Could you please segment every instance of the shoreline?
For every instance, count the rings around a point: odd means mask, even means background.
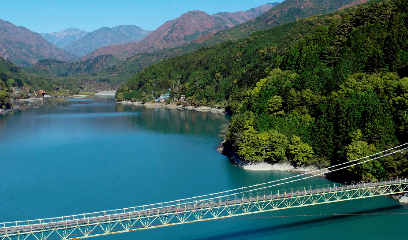
[[[6,115],[15,113],[20,111],[24,111],[28,109],[47,108],[65,107],[73,104],[77,104],[80,102],[71,102],[66,100],[71,99],[93,99],[91,98],[77,98],[70,96],[66,97],[52,97],[38,98],[16,99],[12,99],[10,102],[12,103],[12,107],[8,109],[0,109],[0,116],[6,116]]]
[[[217,149],[218,152],[229,157],[230,161],[235,165],[245,170],[256,171],[283,171],[290,172],[305,173],[317,170],[319,169],[315,166],[307,166],[303,167],[295,166],[287,162],[281,162],[272,164],[264,162],[255,163],[250,161],[247,161],[238,156],[232,149],[225,145],[225,141],[223,141]]]
[[[1,116],[5,116],[9,114],[16,113],[14,112],[22,111],[22,109],[20,109],[20,106],[15,106],[14,103],[26,103],[31,104],[26,108],[31,108],[31,106],[30,105],[34,103],[38,103],[44,100],[41,98],[30,98],[26,99],[13,99],[9,102],[13,104],[11,108],[7,109],[0,109],[0,114]]]
[[[222,113],[226,113],[225,109],[211,108],[212,107],[202,106],[198,107],[192,106],[186,106],[173,104],[157,103],[145,103],[141,102],[123,101],[117,101],[117,103],[124,104],[136,105],[143,106],[147,108],[164,108],[182,110],[192,111],[203,112]]]
[[[315,166],[299,167],[294,166],[287,162],[281,162],[273,164],[268,163],[264,162],[256,163],[245,160],[239,157],[237,153],[227,146],[225,145],[225,141],[223,141],[216,150],[222,154],[227,156],[232,164],[245,170],[250,171],[282,171],[300,173],[306,173],[320,169]],[[408,205],[408,193],[401,193],[397,194],[391,194],[387,196],[392,198],[397,201],[402,205]],[[330,172],[328,176],[326,172],[326,174],[320,175],[315,177],[323,177],[330,180]]]

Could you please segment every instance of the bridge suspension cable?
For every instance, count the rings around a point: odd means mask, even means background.
[[[303,176],[307,174],[305,177],[288,181],[267,186],[249,190],[239,192],[236,194],[241,194],[256,191],[262,190],[282,185],[299,181],[307,179],[324,174],[329,172],[333,172],[348,168],[354,166],[358,165],[378,159],[400,152],[401,152],[408,149],[408,146],[404,148],[397,150],[393,152],[378,156],[374,158],[370,158],[367,160],[359,162],[355,162],[358,160],[361,160],[371,156],[379,155],[375,154],[361,158],[360,158],[356,160],[332,166],[333,167],[338,166],[342,166],[341,168],[335,169],[330,171],[321,171],[323,170],[329,170],[331,167],[326,168],[301,174],[291,177],[285,178],[287,179],[284,180],[298,177]],[[354,162],[356,163],[344,166],[341,165],[343,165],[348,164]],[[312,172],[316,172],[316,174],[310,175],[310,173],[314,173]],[[221,197],[225,197],[229,195],[225,195]],[[234,195],[233,193],[229,196]]]
[[[160,204],[168,204],[187,201],[190,200],[197,201],[201,201],[198,199],[207,200],[215,199],[219,198],[257,191],[299,181],[322,175],[330,172],[334,172],[371,161],[391,155],[401,152],[408,149],[408,143],[405,143],[364,157],[363,157],[350,161],[338,164],[328,167],[299,174],[293,176],[266,182],[248,186],[219,192],[181,199],[159,203],[151,204],[144,206],[154,206]],[[278,183],[276,184],[270,185],[262,187],[258,187],[273,183]],[[208,198],[202,199],[205,197],[210,197]],[[364,159],[368,160],[362,161]],[[300,179],[293,179],[298,178]]]
[[[338,164],[328,167],[312,171],[307,172],[293,176],[280,179],[272,181],[235,189],[218,193],[198,196],[196,197],[199,198],[209,196],[217,194],[226,193],[233,191],[248,189],[248,190],[238,192],[224,195],[205,199],[208,200],[237,195],[239,194],[248,193],[265,189],[279,186],[299,181],[308,179],[313,177],[322,175],[330,172],[334,172],[354,166],[358,165],[378,159],[401,152],[408,149],[408,143],[404,143],[395,147],[379,152],[375,153],[371,155],[356,159],[351,161]],[[187,198],[181,200],[171,201],[174,202],[183,201],[193,199],[193,200],[196,198]],[[277,183],[275,184],[261,187],[257,187],[259,186],[266,185],[271,183]],[[394,150],[398,148],[402,149]],[[370,158],[374,156],[378,157]],[[360,161],[364,159],[368,160]],[[284,181],[289,179],[290,181]],[[395,151],[388,152],[392,150]],[[253,187],[254,189],[249,189]],[[404,146],[404,148],[400,148]],[[294,178],[299,178],[295,179]]]
[[[274,193],[271,191],[259,196],[258,191],[303,180],[327,173],[341,170],[401,152],[408,149],[408,143],[400,145],[359,159],[304,173],[289,177],[250,186],[194,197],[159,203],[127,208],[51,218],[23,221],[0,223],[0,240],[11,240],[12,235],[20,240],[27,240],[28,235],[34,236],[38,240],[46,240],[52,232],[58,234],[62,239],[91,237],[158,227],[168,226],[192,222],[246,215],[261,212],[335,202],[408,192],[408,179],[402,179],[390,181],[345,186],[321,187],[299,190],[287,193],[286,191]],[[111,232],[119,225],[123,227],[123,231]],[[75,237],[75,230],[82,237]],[[250,194],[255,191],[256,197]],[[139,222],[142,226],[134,225]],[[94,229],[100,227],[99,231]],[[18,237],[23,235],[24,239]]]

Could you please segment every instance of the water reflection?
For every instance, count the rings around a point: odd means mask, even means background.
[[[146,108],[142,106],[132,105],[116,104],[116,112],[138,112],[142,114],[126,118],[133,124],[142,126],[146,129],[153,131],[159,132],[185,134],[193,134],[218,135],[220,131],[220,125],[228,123],[228,120],[224,114],[219,114],[207,112],[200,112],[161,108]]]
[[[78,102],[67,107],[48,109],[32,109],[0,118],[0,144],[4,150],[0,158],[0,165],[3,171],[0,175],[0,222],[66,215],[120,208],[201,195],[255,184],[294,175],[288,172],[246,171],[231,164],[226,157],[215,151],[221,139],[218,135],[220,125],[228,122],[225,115],[165,109],[151,109],[140,106],[120,105],[111,100],[93,100],[86,104]],[[216,221],[196,223],[103,237],[105,240],[158,239],[269,239],[325,239],[329,236],[335,239],[374,239],[397,238],[408,234],[404,227],[408,209],[389,197],[377,197],[367,199],[290,209]],[[296,185],[281,187],[277,189],[329,184],[328,179],[314,178]],[[377,213],[402,213],[390,215],[367,215]],[[336,216],[332,213],[354,215]]]

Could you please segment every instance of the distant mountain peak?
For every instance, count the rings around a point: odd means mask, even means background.
[[[230,13],[226,12],[211,15],[201,10],[194,10],[186,12],[177,18],[166,22],[147,36],[136,43],[127,43],[124,45],[108,46],[97,50],[85,56],[80,60],[84,60],[108,53],[121,58],[128,58],[142,52],[150,52],[161,49],[166,48],[179,46],[211,33],[229,28],[250,20],[260,15],[277,4],[278,3],[273,4],[265,4],[249,10]]]
[[[63,49],[71,53],[79,56],[83,56],[99,48],[112,45],[124,44],[126,43],[138,41],[144,38],[144,37],[151,32],[134,25],[121,25],[111,28],[107,27],[103,27],[96,30],[92,32],[88,33],[82,37],[70,43],[63,47]]]
[[[47,33],[40,33],[40,35],[44,37],[47,41],[59,47],[60,48],[62,48],[72,42],[77,40],[81,38],[87,34],[87,32],[79,29],[71,27],[71,28],[66,29],[59,32]]]

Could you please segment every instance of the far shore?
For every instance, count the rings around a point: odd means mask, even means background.
[[[222,113],[226,113],[225,109],[221,108],[213,108],[205,106],[196,107],[194,106],[186,106],[174,104],[158,103],[153,103],[149,102],[145,103],[141,102],[123,101],[118,101],[117,103],[134,105],[138,105],[143,106],[147,108],[167,108],[172,109],[185,110],[203,112]]]

